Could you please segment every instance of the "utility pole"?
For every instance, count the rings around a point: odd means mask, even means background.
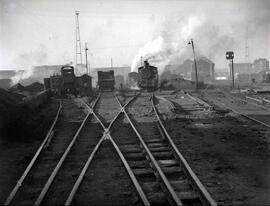
[[[192,46],[194,61],[195,73],[196,87],[196,92],[198,89],[198,78],[197,65],[195,53],[194,44],[193,39],[191,39],[188,44],[191,44]]]
[[[79,19],[79,11],[75,11],[76,19],[76,56],[75,67],[76,69],[78,64],[82,65],[82,58],[81,45],[80,34]]]
[[[111,68],[113,68],[113,60],[111,56]]]
[[[90,72],[88,66],[88,59],[87,56],[88,58],[87,50],[88,52],[87,43],[85,43],[85,51],[86,65],[86,73],[89,74]]]

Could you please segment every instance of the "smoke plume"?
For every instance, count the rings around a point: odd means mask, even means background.
[[[39,65],[45,63],[47,59],[47,55],[46,48],[44,45],[40,45],[36,50],[19,54],[16,60],[15,60],[18,65],[23,65],[23,66],[22,70],[16,71],[16,75],[11,78],[12,84],[13,85],[18,83],[23,80],[30,78],[33,74],[34,70],[33,72],[34,65]]]
[[[270,50],[266,50],[265,44],[270,43],[270,37],[269,32],[270,24],[269,20],[270,16],[270,2],[261,0],[245,4],[250,1],[238,1],[235,3],[231,2],[227,5],[231,6],[225,14],[226,9],[219,8],[219,10],[215,10],[215,5],[209,8],[204,8],[198,12],[191,14],[176,15],[174,18],[168,17],[168,20],[164,22],[162,29],[155,34],[157,37],[152,40],[139,50],[132,62],[131,70],[135,72],[140,64],[141,56],[143,60],[150,58],[150,63],[159,68],[160,75],[167,64],[180,64],[186,59],[193,59],[192,49],[190,45],[186,45],[192,37],[195,47],[196,57],[203,56],[208,58],[213,61],[216,65],[223,67],[228,64],[225,55],[226,51],[233,50],[235,54],[236,61],[241,62],[245,62],[245,48],[249,47],[249,54],[251,63],[256,58],[267,58],[270,54]],[[217,3],[216,7],[221,7]],[[241,9],[240,13],[237,8]]]
[[[140,49],[135,57],[134,57],[131,68],[132,71],[136,71],[137,67],[140,65],[141,57],[143,61],[144,60],[148,59],[157,66],[158,66],[160,71],[163,71],[163,68],[170,62],[178,56],[182,54],[187,48],[188,39],[193,35],[197,28],[201,25],[203,21],[202,17],[195,16],[191,16],[184,21],[176,20],[171,20],[165,23],[162,30],[157,38],[152,41],[146,43],[146,45]]]

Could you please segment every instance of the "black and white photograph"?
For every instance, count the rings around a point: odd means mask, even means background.
[[[0,205],[54,205],[133,206],[167,205],[188,206],[270,206],[270,0],[0,0]]]

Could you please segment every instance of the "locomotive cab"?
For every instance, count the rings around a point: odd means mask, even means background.
[[[108,71],[98,71],[98,84],[99,90],[104,91],[112,91],[114,90],[115,82],[114,71],[112,70]]]
[[[63,79],[63,84],[62,91],[63,89],[62,93],[68,94],[69,93],[77,95],[78,92],[76,90],[76,77],[74,73],[74,67],[72,66],[64,66],[62,67],[61,68],[61,75]]]

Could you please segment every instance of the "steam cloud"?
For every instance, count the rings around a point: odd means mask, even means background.
[[[184,21],[174,21],[166,22],[164,27],[160,34],[157,38],[152,41],[148,42],[144,47],[140,49],[138,53],[133,60],[131,68],[132,71],[136,71],[136,70],[140,63],[142,57],[143,60],[148,59],[152,62],[154,62],[157,67],[162,71],[166,64],[167,64],[180,55],[187,49],[187,45],[188,39],[203,22],[203,18],[196,16],[191,16]]]
[[[151,41],[146,43],[146,45],[140,49],[132,61],[131,70],[136,72],[139,65],[140,67],[141,56],[144,60],[150,58],[150,63],[159,68],[159,73],[161,74],[167,64],[180,64],[186,59],[193,59],[191,47],[187,45],[188,41],[192,38],[195,44],[196,56],[204,56],[210,59],[215,63],[224,65],[224,62],[226,65],[225,52],[229,50],[234,50],[237,55],[238,61],[244,61],[245,45],[246,38],[248,35],[248,44],[250,48],[250,53],[256,50],[257,57],[269,58],[270,52],[266,53],[259,49],[260,46],[266,48],[264,45],[258,45],[263,41],[259,41],[259,39],[270,42],[269,34],[270,24],[269,20],[270,18],[270,2],[261,0],[262,1],[255,1],[250,4],[242,4],[246,1],[243,1],[236,3],[235,7],[239,6],[243,9],[243,13],[233,14],[228,13],[228,16],[223,17],[227,19],[221,23],[220,18],[216,20],[211,14],[210,9],[204,10],[198,15],[193,15],[186,18],[182,16],[178,16],[178,18],[170,18],[164,25],[160,32],[155,36],[159,36]],[[249,61],[253,61],[255,59],[249,59]]]
[[[30,78],[33,74],[33,65],[37,65],[45,63],[47,59],[47,55],[46,48],[44,45],[40,45],[38,49],[30,52],[25,52],[20,54],[15,61],[16,61],[18,65],[24,65],[23,71],[16,71],[16,75],[11,78],[12,84],[13,85],[18,83],[22,80]]]

